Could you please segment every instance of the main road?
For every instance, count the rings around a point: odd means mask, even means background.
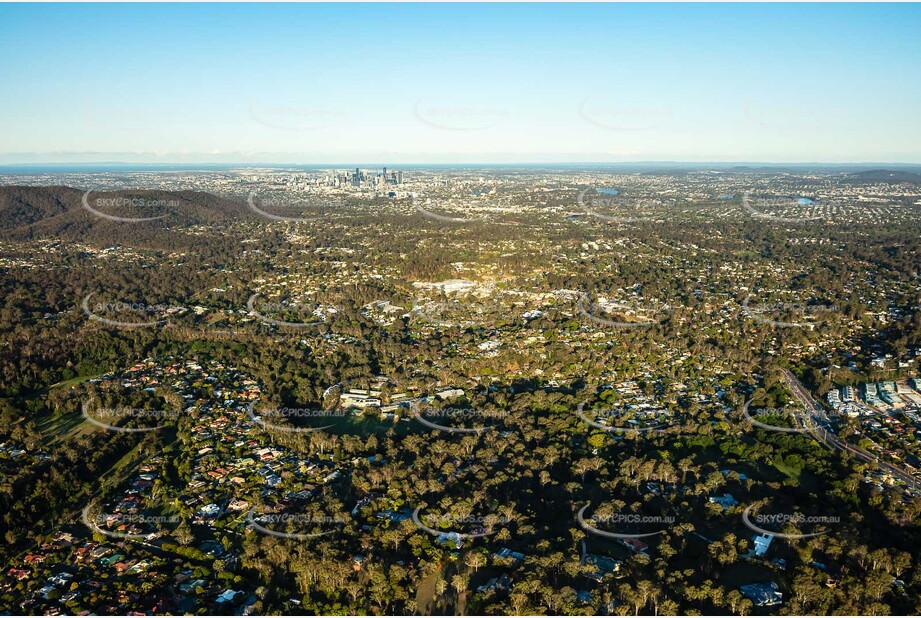
[[[831,425],[831,421],[821,404],[817,401],[792,372],[786,369],[781,369],[787,386],[804,407],[808,416],[800,420],[811,435],[821,442],[833,448],[845,451],[863,461],[877,465],[879,469],[917,491],[921,490],[921,482],[909,472],[897,466],[881,460],[867,451],[849,443],[837,436]]]

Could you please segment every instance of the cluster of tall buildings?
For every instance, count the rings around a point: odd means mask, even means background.
[[[385,166],[381,172],[364,171],[358,168],[351,172],[336,174],[333,182],[334,186],[338,187],[351,186],[357,188],[380,188],[392,185],[399,185],[403,183],[403,171],[393,171],[389,172]]]

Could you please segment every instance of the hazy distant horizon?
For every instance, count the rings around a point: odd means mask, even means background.
[[[543,170],[606,169],[631,171],[641,169],[658,170],[692,170],[748,168],[756,169],[830,171],[849,172],[881,169],[906,172],[921,173],[921,163],[901,162],[853,162],[837,163],[833,162],[721,161],[684,161],[658,160],[613,162],[597,161],[569,162],[555,161],[498,163],[490,162],[395,163],[391,161],[354,161],[311,163],[265,162],[215,162],[185,163],[177,162],[155,163],[115,161],[8,163],[0,163],[0,174],[89,173],[112,171],[128,172],[135,171],[211,171],[249,169],[277,169],[307,170],[370,168],[390,167],[394,169],[526,169]]]

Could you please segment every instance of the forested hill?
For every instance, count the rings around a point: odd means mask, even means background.
[[[39,187],[23,186],[0,186],[0,233],[15,238],[56,236],[65,240],[89,240],[99,236],[118,242],[118,235],[137,240],[161,233],[165,230],[198,225],[215,225],[235,219],[257,219],[256,215],[240,202],[224,199],[208,193],[191,191],[133,190],[106,192],[92,191],[88,196],[83,189],[61,186]]]
[[[57,217],[80,206],[81,192],[75,189],[61,186],[39,187],[15,186],[2,186],[0,190],[0,228],[5,230],[29,225]]]

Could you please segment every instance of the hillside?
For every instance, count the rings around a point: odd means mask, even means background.
[[[107,192],[92,192],[87,195],[85,190],[63,186],[41,187],[19,186],[0,187],[0,235],[13,239],[57,237],[62,240],[111,242],[129,245],[171,248],[192,242],[191,236],[179,241],[176,231],[202,225],[217,226],[232,220],[259,218],[243,204],[204,192],[184,191],[138,190]]]
[[[856,182],[880,182],[893,184],[904,183],[921,184],[921,174],[908,172],[883,169],[871,170],[847,174],[846,179]]]
[[[75,189],[60,186],[42,187],[12,186],[0,187],[0,230],[9,229],[29,225],[64,214],[75,207],[79,208],[82,193]]]

